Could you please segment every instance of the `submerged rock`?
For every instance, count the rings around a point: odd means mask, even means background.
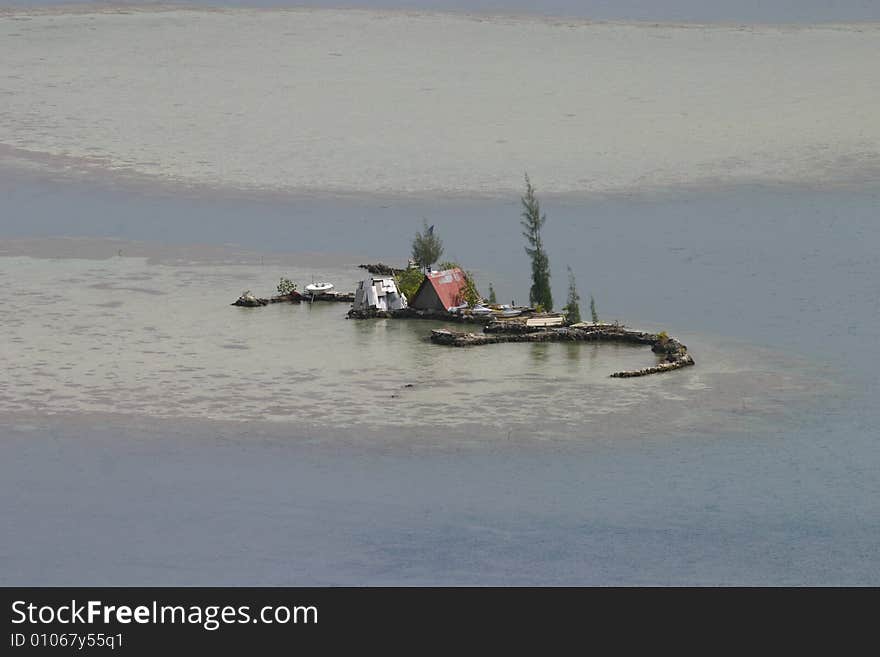
[[[689,354],[684,354],[672,360],[662,363],[655,366],[637,370],[624,371],[612,373],[610,376],[614,378],[627,378],[643,376],[651,374],[660,373],[682,368],[687,366],[691,366],[695,364],[693,357]]]
[[[270,301],[268,299],[258,298],[249,291],[246,291],[231,305],[243,307],[258,307],[267,305]]]
[[[370,273],[370,274],[382,276],[394,276],[407,270],[404,268],[396,268],[380,262],[375,264],[362,264],[358,265],[359,268],[364,269]]]

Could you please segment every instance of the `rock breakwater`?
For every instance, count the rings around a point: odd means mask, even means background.
[[[695,361],[683,343],[663,333],[651,333],[631,330],[619,325],[602,324],[598,325],[579,324],[567,327],[554,327],[525,332],[521,331],[504,331],[503,327],[493,326],[491,331],[482,334],[461,332],[439,329],[433,331],[429,339],[436,344],[458,347],[463,347],[510,342],[622,342],[650,346],[652,351],[664,359],[657,365],[638,370],[614,372],[609,376],[617,378],[630,378],[665,372],[694,365]]]

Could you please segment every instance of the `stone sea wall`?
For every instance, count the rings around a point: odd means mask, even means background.
[[[582,325],[567,327],[554,327],[525,331],[520,328],[510,331],[505,331],[503,326],[493,325],[490,330],[482,334],[458,332],[441,329],[432,331],[430,340],[436,344],[458,347],[463,347],[510,342],[623,342],[650,346],[653,352],[663,357],[663,361],[654,366],[642,369],[616,372],[609,376],[617,378],[629,378],[670,371],[694,365],[695,361],[681,342],[662,333],[658,334],[630,330],[624,327],[615,325]]]
[[[295,291],[289,294],[275,296],[268,298],[259,298],[252,295],[243,295],[230,305],[244,307],[260,307],[271,304],[280,303],[292,303],[297,304],[303,301],[309,302],[314,301],[345,303],[351,303],[354,299],[354,293],[331,292],[312,295],[308,294],[303,294]]]
[[[444,311],[424,310],[407,307],[403,309],[388,311],[378,310],[373,308],[362,310],[350,309],[347,318],[356,319],[388,318],[399,319],[421,319],[447,322],[486,325],[492,321],[492,316],[476,315],[465,313],[451,313]]]

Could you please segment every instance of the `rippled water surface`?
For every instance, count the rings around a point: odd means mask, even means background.
[[[275,304],[261,308],[239,308],[228,305],[241,289],[268,289],[280,265],[199,261],[184,264],[118,255],[102,259],[0,257],[6,361],[0,411],[37,411],[41,413],[129,413],[156,417],[299,422],[336,427],[398,428],[480,426],[489,435],[516,431],[535,435],[605,428],[613,418],[616,433],[644,432],[663,422],[705,427],[717,413],[739,413],[742,421],[784,412],[786,403],[798,403],[839,385],[820,377],[821,369],[742,345],[723,347],[717,338],[696,335],[687,339],[701,367],[639,380],[610,379],[610,372],[653,365],[658,359],[645,347],[613,344],[506,344],[460,349],[437,346],[426,341],[432,327],[480,330],[476,327],[415,320],[346,320],[347,303]],[[357,268],[311,268],[321,280],[354,281]],[[283,273],[302,281],[310,280],[307,270],[296,268],[295,259]],[[103,243],[105,251],[124,244]]]
[[[173,4],[184,5],[251,7],[311,7],[334,8],[343,7],[381,9],[391,9],[541,14],[559,16],[574,16],[602,20],[707,21],[803,23],[808,22],[832,22],[880,19],[880,12],[870,0],[800,0],[796,3],[785,0],[743,0],[734,4],[723,0],[667,0],[660,2],[649,0],[545,0],[538,4],[524,0],[256,0],[183,0]],[[35,7],[61,5],[70,3],[81,4],[78,0],[4,0],[4,5],[12,7]],[[149,4],[149,2],[120,2],[115,4]]]
[[[521,298],[528,282],[514,200],[255,199],[122,189],[8,176],[0,179],[0,356],[0,496],[0,521],[14,529],[0,547],[0,583],[42,584],[877,584],[880,531],[877,384],[880,301],[876,191],[747,188],[647,198],[546,199],[547,237],[558,304],[565,295],[564,263],[571,262],[584,295],[595,294],[603,318],[676,335],[690,347],[696,367],[645,379],[610,380],[610,371],[653,363],[648,349],[609,345],[509,344],[457,350],[428,344],[429,321],[346,321],[344,304],[278,305],[246,310],[229,305],[244,288],[268,297],[282,274],[304,283],[325,277],[350,290],[367,259],[401,260],[422,217],[436,224],[451,256],[472,267],[482,288],[492,281],[502,299]]]

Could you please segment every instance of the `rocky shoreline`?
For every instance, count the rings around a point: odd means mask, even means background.
[[[374,309],[360,310],[351,309],[346,316],[350,319],[369,319],[378,318],[401,319],[419,319],[459,323],[486,325],[492,322],[492,316],[476,315],[466,313],[451,313],[444,311],[424,310],[408,307],[399,310],[387,311]]]
[[[360,264],[358,267],[367,271],[372,275],[385,276],[396,276],[405,272],[407,268],[394,267],[381,262],[373,264]]]
[[[610,376],[616,378],[630,378],[671,371],[694,365],[695,361],[683,343],[663,333],[657,334],[630,330],[620,325],[600,324],[595,325],[581,324],[565,327],[540,328],[533,330],[500,326],[496,324],[482,334],[460,332],[443,329],[433,330],[429,340],[436,344],[457,347],[475,346],[508,342],[623,342],[650,346],[653,352],[663,357],[663,361],[654,366],[636,370],[614,372]]]
[[[242,307],[260,307],[277,303],[289,303],[298,304],[304,301],[309,302],[314,301],[351,303],[354,299],[354,293],[331,292],[312,295],[304,295],[295,291],[289,294],[275,296],[268,298],[259,298],[249,294],[244,294],[230,305]]]
[[[620,342],[650,346],[653,352],[663,359],[655,365],[637,370],[625,370],[609,374],[614,378],[631,378],[666,372],[694,365],[695,361],[685,345],[664,333],[651,333],[631,330],[620,324],[587,323],[583,322],[566,326],[547,326],[536,320],[547,319],[548,315],[531,313],[514,319],[502,318],[492,315],[417,309],[408,307],[391,311],[372,308],[361,310],[350,309],[347,314],[348,319],[421,319],[452,323],[478,324],[483,327],[483,333],[475,333],[436,329],[432,331],[430,339],[433,343],[446,346],[463,347],[510,342]],[[328,293],[306,296],[296,291],[268,298],[258,298],[247,290],[232,306],[259,307],[276,303],[298,303],[306,301],[354,302],[354,293]],[[392,268],[380,263],[376,265],[360,265],[371,272]]]

